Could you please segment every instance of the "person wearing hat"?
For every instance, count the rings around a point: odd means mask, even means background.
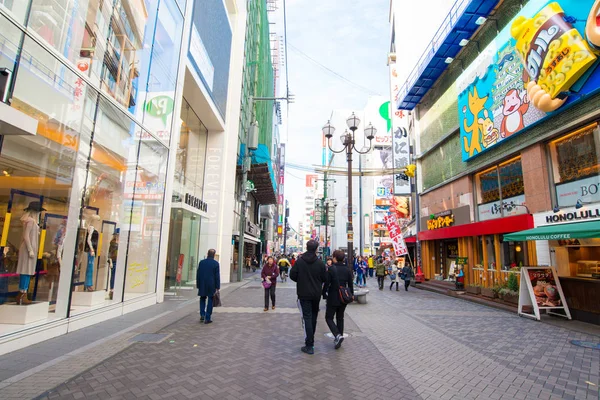
[[[109,255],[108,262],[110,269],[110,284],[109,299],[112,300],[113,298],[116,268],[118,253],[119,236],[120,232],[120,228],[116,228],[113,234],[113,237],[109,245]]]
[[[39,244],[39,227],[40,213],[47,210],[42,207],[41,201],[32,201],[29,204],[20,220],[23,225],[23,230],[21,243],[19,249],[17,268],[17,273],[20,274],[19,285],[19,292],[15,300],[17,304],[27,305],[31,303],[27,296],[31,278],[36,272],[37,255]]]

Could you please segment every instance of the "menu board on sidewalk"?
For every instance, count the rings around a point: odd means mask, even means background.
[[[540,310],[548,310],[547,313],[571,319],[570,312],[566,303],[557,273],[555,267],[523,267],[521,270],[518,315],[540,320]],[[563,312],[555,312],[559,310],[563,310]]]

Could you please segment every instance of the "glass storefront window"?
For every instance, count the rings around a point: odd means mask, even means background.
[[[504,270],[510,270],[511,268],[518,267],[527,266],[527,246],[527,242],[520,241],[518,242],[502,242],[502,264],[501,268]]]
[[[24,24],[30,4],[30,0],[0,0],[0,8],[1,8],[11,13],[14,18],[19,22]],[[2,21],[2,26],[4,29],[4,21]]]
[[[153,139],[147,139],[140,142],[137,172],[128,174],[126,188],[133,186],[131,190],[127,190],[133,201],[130,215],[129,238],[129,246],[126,264],[125,291],[124,300],[155,291],[156,285],[159,251],[149,251],[149,249],[159,249],[162,220],[168,149],[159,142]]]
[[[16,304],[36,300],[35,307],[47,307],[48,319],[66,317],[72,266],[72,255],[75,251],[81,196],[89,153],[93,120],[98,94],[31,39],[25,38],[20,66],[16,79],[11,106],[38,120],[37,136],[5,136],[2,145],[0,160],[1,179],[0,202],[2,220],[0,261],[0,303]],[[14,322],[16,329],[28,322]],[[17,315],[24,316],[22,311],[17,310]]]
[[[22,32],[4,17],[0,14],[0,26],[2,26],[2,30],[0,30],[0,67],[8,68],[10,71],[14,72],[17,58],[22,37]]]
[[[593,239],[573,239],[553,241],[548,242],[554,250],[554,263],[557,267],[560,276],[570,276],[584,278],[593,278],[600,274],[600,239],[595,238]]]
[[[98,103],[92,146],[87,174],[81,222],[79,226],[75,273],[73,279],[72,313],[86,311],[93,307],[121,301],[125,260],[129,227],[127,218],[130,214],[131,200],[127,195],[126,178],[129,174],[135,176],[135,169],[138,153],[138,142],[133,135],[135,125],[129,117],[103,98]]]
[[[527,212],[525,206],[525,195],[521,159],[518,157],[493,167],[476,175],[477,194],[478,206],[478,217],[480,221],[509,216],[523,214]]]
[[[575,206],[578,200],[584,203],[600,202],[600,130],[597,123],[550,142],[549,147],[552,163],[552,173],[556,191],[557,203],[559,207]]]
[[[82,0],[78,1],[64,0],[33,0],[28,25],[34,31],[47,43],[65,57],[84,74],[90,77],[93,83],[101,84],[101,89],[110,95],[126,108],[133,110],[137,102],[138,87],[145,88],[148,80],[148,72],[156,16],[157,0],[144,1],[136,0]]]

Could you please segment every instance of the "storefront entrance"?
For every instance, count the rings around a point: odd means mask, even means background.
[[[173,208],[171,211],[171,219],[165,285],[165,292],[174,292],[179,287],[193,287],[195,284],[196,270],[199,260],[199,237],[201,222],[200,216],[188,210],[180,208]]]

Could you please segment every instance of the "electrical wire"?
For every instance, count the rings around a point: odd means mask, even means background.
[[[300,55],[328,72],[334,76],[359,89],[369,94],[378,96],[381,94],[374,91],[354,82],[331,69],[327,67],[318,61],[308,55],[293,45],[289,44],[290,48],[294,50]]]

